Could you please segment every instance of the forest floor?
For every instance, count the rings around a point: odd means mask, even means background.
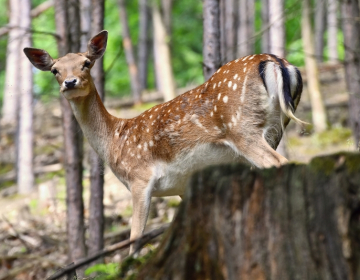
[[[17,195],[14,183],[15,173],[14,169],[15,153],[14,138],[15,130],[12,126],[1,127],[0,150],[0,205],[1,209],[0,224],[0,280],[9,279],[27,280],[32,279],[44,279],[52,274],[57,268],[66,266],[68,262],[66,245],[65,226],[65,184],[62,153],[63,144],[60,107],[57,99],[48,103],[36,102],[35,107],[35,155],[34,159],[36,176],[36,189],[32,194],[25,196]],[[355,151],[353,140],[347,121],[347,96],[344,78],[344,71],[341,65],[325,66],[321,68],[322,93],[326,106],[331,127],[328,131],[317,134],[299,127],[292,123],[287,128],[286,139],[288,158],[292,161],[305,163],[315,156],[344,151]],[[116,178],[111,172],[108,167],[104,167],[105,185],[106,245],[121,241],[128,237],[132,209],[130,193]],[[156,227],[173,219],[178,205],[181,201],[179,197],[154,198],[148,223],[149,228]],[[129,118],[135,116],[159,102],[159,96],[154,93],[147,96],[147,100],[152,101],[141,107],[137,108],[129,106],[131,102],[110,97],[106,99],[105,105],[114,116]],[[84,185],[85,217],[88,213],[89,189],[89,166],[87,156],[90,148],[86,142],[84,152]],[[311,123],[311,108],[306,87],[296,114],[300,119]],[[106,262],[120,262],[129,252],[125,250],[113,254],[105,258]],[[150,247],[144,247],[144,252],[148,251]]]

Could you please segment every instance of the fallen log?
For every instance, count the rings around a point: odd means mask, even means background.
[[[296,164],[289,164],[278,169],[252,170],[242,165],[232,165],[208,168],[194,175],[189,184],[185,198],[180,207],[177,215],[154,256],[139,272],[137,279],[245,279],[253,280],[268,279],[272,280],[301,279],[337,279],[341,280],[360,279],[360,154],[341,153],[334,155],[315,158],[308,165]]]

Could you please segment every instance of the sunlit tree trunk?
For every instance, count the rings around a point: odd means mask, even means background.
[[[31,28],[31,19],[30,15],[31,7],[31,0],[25,0],[21,2],[20,38],[21,44],[18,50],[20,59],[20,78],[18,82],[20,86],[19,89],[19,120],[17,153],[18,151],[17,162],[17,180],[18,192],[22,194],[27,194],[33,191],[34,184],[33,161],[33,102],[32,83],[33,81],[32,66],[26,58],[21,50],[26,47],[31,47],[32,44],[31,39],[31,33],[27,31]]]
[[[284,11],[284,0],[272,0],[269,4],[269,20],[270,24],[269,35],[269,49],[270,53],[277,55],[281,57],[285,57],[285,34]]]
[[[20,53],[19,51],[21,42],[20,37],[20,28],[12,28],[9,32],[6,57],[6,66],[5,85],[3,98],[2,117],[4,123],[10,123],[15,124],[17,123],[18,111],[19,107],[18,102],[19,82],[20,64],[19,57]],[[21,5],[19,0],[13,0],[9,2],[10,13],[9,16],[9,26],[20,26],[20,9]]]
[[[170,50],[167,40],[166,30],[157,5],[153,5],[152,10],[152,15],[154,35],[154,47],[155,69],[156,79],[158,90],[163,94],[165,102],[172,99],[176,96],[175,87],[175,83],[172,68]]]
[[[237,8],[236,1],[234,0],[226,0],[224,1],[225,5],[225,35],[226,53],[226,57],[225,61],[222,61],[225,63],[229,61],[234,60],[236,56],[236,24],[235,20],[237,16]]]
[[[90,170],[90,192],[89,215],[89,236],[88,249],[89,255],[92,255],[104,248],[104,206],[103,202],[104,192],[104,163],[93,149],[91,149],[89,156],[91,169]],[[94,36],[104,29],[104,0],[92,0],[91,11],[91,22],[90,37]],[[95,63],[91,71],[94,82],[101,99],[104,100],[105,96],[105,79],[103,67],[103,58],[99,58]],[[102,258],[92,263],[93,264],[102,262]]]
[[[67,196],[66,200],[67,210],[67,233],[69,253],[69,257],[71,261],[75,261],[86,256],[84,217],[84,205],[82,195],[83,191],[82,178],[82,149],[83,139],[81,130],[72,112],[69,102],[61,95],[61,104],[64,135],[64,145],[65,155],[64,155],[66,174],[66,188]],[[60,57],[70,52],[76,53],[80,51],[80,23],[79,2],[76,0],[57,0],[55,3],[55,10],[56,30],[62,39],[58,41],[58,52]],[[79,270],[78,273],[81,278],[84,273],[84,270]]]
[[[337,48],[338,44],[337,37],[338,25],[337,27],[338,21],[337,22],[338,1],[336,0],[327,0],[328,4],[327,9],[328,9],[327,14],[327,25],[328,37],[327,41],[329,56],[329,62],[335,63],[338,62],[338,53]]]
[[[139,77],[140,89],[143,90],[147,88],[148,68],[149,46],[149,42],[150,18],[150,12],[148,0],[139,0],[139,29],[138,52],[138,69]]]
[[[123,44],[126,58],[129,69],[130,79],[133,97],[135,104],[141,104],[141,90],[139,80],[138,71],[136,63],[132,44],[130,34],[127,16],[125,1],[123,0],[118,0],[119,11],[122,30]]]
[[[315,52],[316,58],[318,62],[322,62],[323,60],[323,54],[325,42],[324,37],[326,23],[325,18],[326,20],[326,0],[317,0],[316,2],[315,13],[314,12],[315,18]]]
[[[254,14],[255,12],[254,1],[250,0],[239,0],[238,5],[239,12],[238,15],[238,24],[237,47],[237,56],[240,57],[248,55],[254,53]]]
[[[262,0],[261,3],[261,12],[262,24],[262,28],[263,32],[261,36],[261,47],[262,53],[269,53],[270,34],[269,33],[269,0]]]
[[[358,151],[360,151],[360,78],[359,80],[360,74],[360,25],[359,20],[360,16],[359,7],[359,0],[343,0],[341,5],[342,15],[342,24],[344,36],[345,62],[346,79],[349,96],[349,119],[355,141],[355,145]]]
[[[172,12],[173,0],[161,0],[161,6],[162,16],[164,24],[166,30],[166,34],[171,37],[172,31],[172,21],[171,23],[172,16]]]
[[[270,25],[269,30],[269,35],[267,38],[269,39],[268,46],[268,52],[276,55],[280,57],[285,57],[286,53],[285,52],[285,33],[284,10],[284,0],[273,0],[269,6],[268,5],[269,11],[269,21]],[[283,131],[283,136],[277,148],[277,152],[284,156],[284,157],[288,157],[286,141],[286,136]]]
[[[220,68],[221,64],[220,38],[220,0],[204,0],[203,5],[203,43],[203,72],[206,81]]]
[[[310,0],[303,0],[302,21],[302,34],[303,44],[305,55],[305,65],[307,81],[307,85],[311,103],[312,109],[312,118],[315,132],[320,132],[326,130],[327,126],[327,118],[324,103],[321,95],[319,78],[317,62],[315,57],[313,36],[310,17]]]

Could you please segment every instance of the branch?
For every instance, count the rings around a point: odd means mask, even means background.
[[[38,6],[31,10],[30,15],[33,18],[37,17],[44,12],[50,8],[54,5],[54,0],[49,0],[39,5]],[[0,28],[0,37],[1,37],[7,34],[11,29],[15,28],[19,28],[20,27],[6,25],[6,26]]]
[[[136,239],[131,241],[128,239],[124,241],[111,245],[107,247],[103,250],[91,256],[78,261],[77,263],[69,266],[49,277],[47,280],[53,280],[58,279],[63,276],[68,274],[78,268],[82,266],[92,262],[97,259],[115,251],[129,247],[131,244],[135,243],[136,249],[139,249],[146,243],[150,240],[155,238],[163,233],[169,226],[169,223],[159,228],[151,231]]]

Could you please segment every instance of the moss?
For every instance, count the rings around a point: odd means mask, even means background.
[[[143,103],[139,105],[136,105],[132,108],[135,110],[141,112],[145,111],[157,105],[158,105],[158,103],[152,102],[148,103]]]
[[[181,202],[181,201],[174,199],[169,199],[167,202],[167,206],[171,208],[177,208]]]
[[[331,129],[320,133],[314,134],[312,137],[312,142],[316,145],[323,147],[331,145],[335,145],[351,141],[352,137],[352,131],[348,128],[338,127],[336,127]]]
[[[0,175],[5,174],[9,172],[14,169],[14,165],[10,163],[0,163]]]
[[[348,169],[350,174],[358,174],[360,171],[360,154],[349,154],[346,156],[346,160],[345,162],[347,169]]]
[[[40,176],[37,177],[35,182],[37,183],[35,184],[39,184],[43,182],[48,181],[52,179],[57,176],[58,177],[63,177],[65,176],[65,172],[62,168],[61,170],[52,172],[45,173]]]
[[[327,156],[325,157],[317,157],[312,160],[309,165],[310,169],[315,171],[316,172],[321,172],[325,174],[325,175],[329,175],[332,174],[335,169],[336,163],[335,159],[333,157]]]

